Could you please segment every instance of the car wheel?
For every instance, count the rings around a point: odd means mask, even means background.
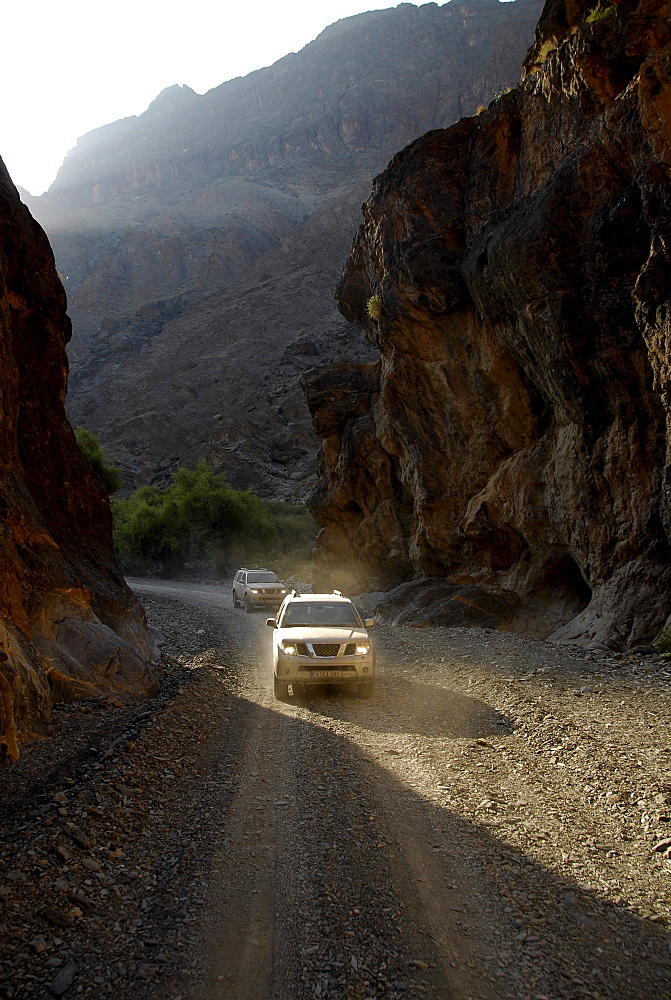
[[[369,681],[360,682],[358,689],[359,696],[364,698],[368,698],[372,697],[373,693],[374,686],[374,682],[369,680]]]
[[[274,676],[274,695],[277,700],[285,700],[288,696],[288,690],[289,686],[288,683],[283,682]]]
[[[238,603],[236,597],[235,591],[233,591],[232,594],[232,600],[233,608],[237,608],[238,607]]]
[[[244,601],[245,611],[248,613],[252,613],[253,609],[252,605],[251,605],[247,596],[246,596]]]

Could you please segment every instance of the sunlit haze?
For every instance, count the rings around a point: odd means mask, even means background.
[[[0,153],[14,181],[35,194],[41,194],[54,179],[67,151],[88,131],[124,117],[141,114],[162,89],[174,84],[187,84],[201,94],[227,80],[268,65],[290,52],[299,50],[334,21],[370,9],[387,8],[396,4],[361,0],[323,0],[319,3],[296,0],[212,4],[209,0],[192,0],[188,4],[151,0],[119,0],[114,4],[98,4],[85,0],[67,0],[59,5],[50,0],[38,0],[28,4],[11,3],[3,12],[5,46],[0,64],[0,79],[5,99],[0,126]]]

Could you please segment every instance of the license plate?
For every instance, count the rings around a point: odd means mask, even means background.
[[[344,676],[346,672],[338,670],[316,670],[312,672],[313,678],[340,678]]]

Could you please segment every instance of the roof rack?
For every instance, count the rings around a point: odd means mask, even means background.
[[[334,590],[333,593],[334,596],[342,596],[342,593],[338,590]]]

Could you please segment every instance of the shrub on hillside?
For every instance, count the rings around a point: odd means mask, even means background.
[[[370,318],[376,321],[380,319],[382,312],[382,297],[378,294],[374,294],[367,300],[367,313]]]
[[[78,446],[92,468],[103,482],[108,494],[113,494],[121,488],[122,482],[121,476],[118,470],[106,462],[103,448],[95,436],[83,427],[75,429],[75,435]]]
[[[604,7],[597,7],[592,9],[587,13],[586,22],[591,23],[610,17],[615,14],[615,9],[613,5],[608,5]]]

